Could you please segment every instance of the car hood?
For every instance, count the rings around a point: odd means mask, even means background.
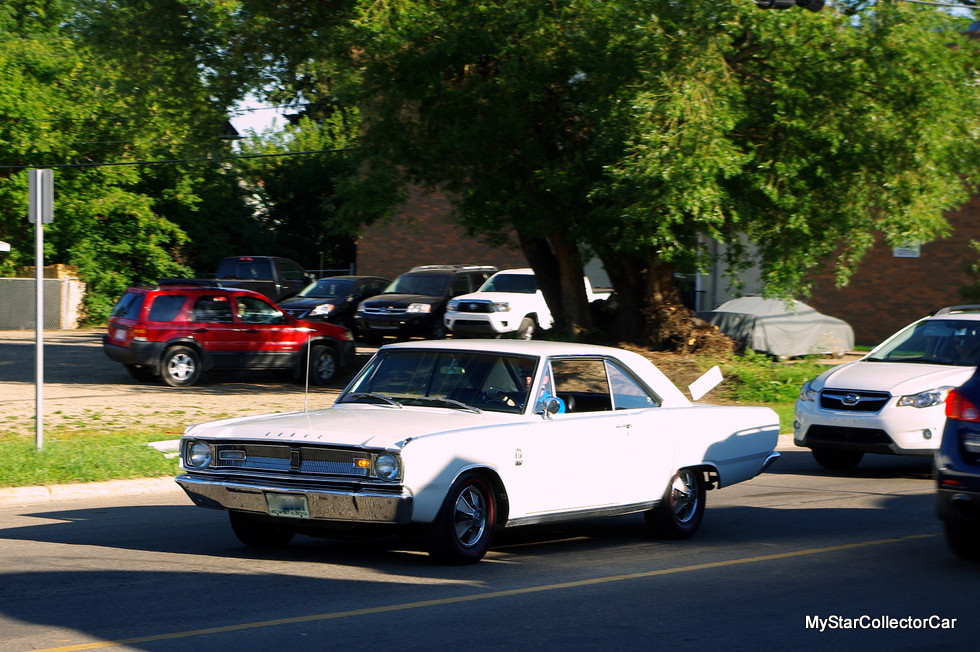
[[[343,297],[323,298],[294,297],[279,302],[279,306],[291,309],[306,308],[312,308],[325,303],[330,303],[335,305],[339,305],[343,301]]]
[[[814,389],[828,388],[882,391],[897,395],[907,395],[944,386],[959,386],[973,375],[975,367],[968,367],[912,363],[855,361],[838,366],[822,374],[814,384]]]
[[[517,300],[521,297],[533,297],[534,294],[507,292],[478,292],[455,297],[454,299],[459,302],[476,301],[503,302],[512,302]]]
[[[381,406],[371,405],[336,405],[331,408],[301,412],[278,413],[251,417],[243,417],[199,424],[188,429],[183,436],[221,439],[275,441],[280,443],[291,440],[300,443],[331,444],[343,446],[381,448],[400,448],[410,439],[441,433],[513,423],[516,416],[487,412],[481,414],[455,409]]]

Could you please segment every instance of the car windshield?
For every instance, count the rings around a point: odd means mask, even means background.
[[[380,352],[355,380],[347,391],[338,399],[338,403],[369,403],[387,407],[420,406],[472,411],[485,411],[521,413],[527,403],[530,385],[537,363],[537,358],[505,354],[444,350],[439,351],[403,349]]]
[[[514,293],[533,294],[538,290],[535,277],[529,274],[497,274],[489,279],[480,289],[481,292],[493,292]]]
[[[876,362],[899,362],[937,364],[959,366],[977,366],[980,362],[980,321],[943,319],[922,321],[908,327],[889,340],[872,350],[865,359]]]
[[[329,278],[320,279],[306,287],[298,293],[299,297],[333,299],[347,296],[351,291],[354,282],[347,280],[341,280]]]
[[[413,274],[405,274],[400,276],[385,289],[384,294],[410,294],[430,296],[444,296],[451,277],[450,275]]]

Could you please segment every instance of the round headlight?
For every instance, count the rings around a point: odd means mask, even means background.
[[[194,468],[206,468],[211,464],[213,457],[213,453],[210,444],[202,441],[195,441],[187,447],[187,463]]]
[[[398,457],[390,453],[385,452],[378,455],[375,460],[375,473],[378,478],[387,481],[392,481],[397,480],[400,472],[400,463]]]

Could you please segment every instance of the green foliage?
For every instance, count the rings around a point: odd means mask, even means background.
[[[154,441],[143,434],[113,435],[101,434],[95,436],[85,436],[47,441],[39,452],[33,441],[17,440],[0,442],[0,486],[23,486],[80,482],[172,475],[177,473],[177,461],[146,445],[146,441]]]
[[[494,235],[515,229],[523,240],[546,236],[556,248],[566,238],[600,255],[626,309],[619,322],[626,322],[665,299],[637,280],[665,265],[690,272],[706,262],[700,243],[706,236],[728,245],[745,233],[755,243],[768,293],[806,293],[810,268],[831,258],[843,283],[880,232],[888,243],[929,240],[948,231],[942,212],[963,202],[973,188],[980,157],[975,133],[980,97],[976,83],[977,42],[960,35],[967,24],[934,8],[881,2],[856,18],[835,12],[763,11],[743,0],[679,3],[669,0],[447,2],[357,2],[356,40],[365,102],[371,102],[364,133],[373,157],[403,170],[406,179],[430,187],[444,187],[456,194],[459,221],[478,233]]]
[[[822,373],[828,367],[806,360],[790,363],[776,363],[770,356],[749,350],[744,355],[734,359],[723,366],[723,374],[728,382],[727,386],[732,398],[742,402],[753,404],[775,404],[795,401],[804,382]]]

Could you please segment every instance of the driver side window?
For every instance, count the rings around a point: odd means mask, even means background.
[[[238,309],[238,315],[241,322],[253,324],[278,324],[283,323],[283,318],[282,314],[278,309],[267,303],[254,297],[242,296],[237,297]]]

